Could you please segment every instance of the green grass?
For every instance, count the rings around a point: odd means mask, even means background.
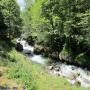
[[[27,90],[35,90],[35,82],[33,76],[31,74],[31,70],[29,68],[31,67],[28,67],[27,62],[28,64],[26,57],[22,55],[14,50],[13,50],[7,54],[11,57],[10,58],[17,60],[16,61],[15,63],[12,63],[8,66],[11,68],[8,72],[8,78],[12,79],[16,79],[17,81],[17,83],[22,83],[25,87]]]
[[[0,58],[0,66],[2,66],[6,68],[8,68],[8,72],[5,73],[5,75],[8,79],[17,81],[18,84],[22,84],[22,86],[25,86],[26,90],[90,90],[90,88],[88,89],[83,88],[81,87],[75,86],[71,86],[69,82],[67,81],[68,80],[62,77],[58,77],[52,76],[48,74],[45,68],[38,64],[36,64],[30,61],[30,59],[29,59],[22,54],[18,52],[14,49],[13,48],[6,53],[4,51],[4,55],[6,55],[6,57]],[[4,41],[3,43],[0,42],[1,43],[0,45],[4,44],[2,45],[5,46],[5,45]],[[0,56],[2,57],[1,54]]]
[[[16,80],[22,82],[24,82],[22,83],[26,86],[27,90],[90,90],[90,89],[87,89],[76,86],[71,86],[67,80],[65,78],[52,76],[48,74],[47,73],[45,69],[41,66],[37,64],[32,63],[30,60],[29,60],[23,55],[19,53],[14,50],[12,50],[12,51],[7,54],[9,54],[11,58],[15,58],[17,61],[17,63],[14,63],[13,66],[10,66],[11,68],[9,72],[7,73],[9,73],[9,77],[12,78],[18,79]]]

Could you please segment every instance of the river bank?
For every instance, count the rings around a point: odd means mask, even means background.
[[[63,63],[59,61],[60,62],[56,62],[49,64],[47,64],[48,60],[51,60],[48,58],[46,58],[39,54],[38,55],[34,54],[34,47],[29,45],[28,44],[24,39],[22,42],[21,40],[21,43],[23,47],[23,54],[24,54],[33,61],[42,65],[44,65],[50,75],[59,76],[67,78],[67,79],[71,84],[72,85],[79,85],[86,88],[89,87],[90,87],[90,71],[86,70],[88,69],[82,69],[81,67],[73,66],[75,65],[70,65]]]

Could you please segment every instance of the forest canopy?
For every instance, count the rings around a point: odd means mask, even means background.
[[[28,32],[30,32],[29,36],[36,36],[37,38],[36,43],[38,43],[50,48],[51,52],[57,52],[62,54],[60,55],[65,54],[65,53],[72,57],[72,60],[76,61],[81,64],[90,63],[89,57],[90,49],[90,1],[88,0],[53,0],[36,0],[34,4],[33,4],[27,9],[28,15],[30,22],[29,21],[27,22],[25,23],[28,24],[28,22],[30,27]],[[29,3],[30,3],[29,0],[26,1]]]

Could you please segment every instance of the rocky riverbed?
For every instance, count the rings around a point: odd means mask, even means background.
[[[86,69],[82,69],[82,68],[71,65],[64,64],[60,62],[56,62],[58,63],[54,63],[52,64],[47,67],[49,75],[50,74],[56,76],[61,76],[67,78],[68,80],[71,84],[72,85],[76,85],[74,84],[84,87],[90,87],[90,71],[89,71]]]
[[[79,67],[72,65],[68,65],[61,62],[58,62],[52,63],[49,65],[46,64],[46,63],[48,60],[49,59],[42,56],[43,55],[38,55],[34,54],[34,47],[33,47],[29,45],[28,44],[25,40],[23,40],[17,39],[17,43],[20,43],[22,45],[23,49],[22,51],[23,53],[24,54],[28,56],[28,58],[34,62],[38,63],[45,66],[47,70],[50,75],[59,76],[67,78],[67,79],[71,84],[72,85],[76,85],[74,84],[84,87],[88,88],[86,87],[90,87],[90,71],[86,70],[88,69],[83,69],[80,67]]]

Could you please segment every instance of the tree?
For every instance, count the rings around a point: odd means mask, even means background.
[[[51,49],[55,49],[58,45],[59,42],[61,42],[60,46],[59,46],[61,49],[62,45],[64,49],[61,50],[64,50],[68,48],[69,49],[65,51],[67,51],[72,55],[74,59],[80,54],[83,53],[89,57],[90,49],[89,50],[90,46],[90,42],[89,44],[90,40],[90,0],[73,0],[75,1],[71,0],[47,0],[47,1],[43,3],[42,8],[42,13],[43,19],[44,17],[47,21],[48,20],[52,27],[53,28],[49,30],[50,36],[55,35],[55,37],[50,39],[51,41],[51,46],[52,44],[54,48]],[[62,42],[59,40],[58,40],[57,36],[61,37]],[[56,40],[57,42],[57,44],[53,44],[56,43],[52,41]],[[62,38],[63,36],[64,38],[64,39]],[[63,43],[64,41],[64,45]]]
[[[0,0],[0,17],[1,15],[0,20],[0,36],[4,36],[9,38],[13,38],[20,35],[20,31],[22,24],[22,19],[20,17],[20,9],[16,1],[14,0]]]

